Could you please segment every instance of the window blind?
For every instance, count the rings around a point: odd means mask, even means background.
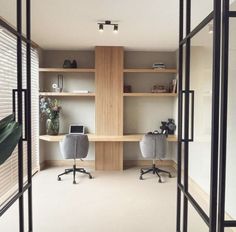
[[[17,38],[11,34],[7,31],[0,27],[0,119],[1,119],[12,113],[12,89],[17,89]],[[32,105],[32,113],[31,111],[32,119],[32,169],[35,173],[38,169],[38,159],[39,143],[38,134],[39,129],[38,114],[39,116],[38,107],[38,70],[39,62],[37,49],[31,48],[31,61]],[[11,156],[5,163],[0,166],[0,205],[13,193],[18,190],[18,152],[16,148]],[[24,43],[22,46],[22,68],[23,88],[26,88],[26,46]],[[23,153],[24,175],[24,179],[26,182],[27,168],[27,142],[23,142]]]

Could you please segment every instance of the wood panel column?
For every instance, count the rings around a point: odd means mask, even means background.
[[[123,135],[123,71],[124,53],[122,47],[95,47],[95,57],[96,75],[95,79],[96,95],[95,99],[96,117],[95,123],[96,125],[96,135]],[[96,170],[123,170],[123,142],[95,142],[95,166]]]

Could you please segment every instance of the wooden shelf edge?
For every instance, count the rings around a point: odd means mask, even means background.
[[[122,71],[125,73],[166,73],[177,74],[177,69],[172,68],[170,69],[160,69],[144,68],[127,68]]]
[[[95,69],[91,68],[67,68],[69,69],[63,68],[39,68],[39,72],[53,72],[68,73],[95,73]]]
[[[95,97],[95,93],[76,93],[64,92],[60,93],[56,92],[40,92],[39,95],[42,96],[51,96],[66,97]]]
[[[128,97],[176,97],[179,95],[176,93],[123,93],[123,96]]]
[[[89,141],[96,142],[139,142],[142,138],[144,134],[127,134],[119,136],[109,136],[103,135],[87,134],[89,139]],[[65,135],[61,134],[56,136],[44,135],[40,135],[39,138],[41,140],[49,142],[58,142],[63,140],[64,136]],[[177,142],[177,136],[175,135],[170,135],[167,137],[167,141],[170,142]]]

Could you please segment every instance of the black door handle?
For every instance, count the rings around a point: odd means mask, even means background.
[[[23,141],[27,141],[28,140],[27,137],[28,139],[27,132],[27,117],[28,113],[27,109],[28,111],[27,104],[27,93],[28,95],[27,89],[22,89],[22,91],[24,94],[24,117],[25,115],[24,120],[24,131],[22,139]],[[17,89],[13,89],[12,92],[12,113],[13,111],[15,121],[17,120],[16,115],[16,94],[18,91]]]
[[[184,138],[181,139],[182,142],[193,142],[194,140],[194,90],[188,90],[190,91],[184,90],[182,90],[181,93],[182,94],[181,97],[182,98],[181,103],[182,105],[183,98],[184,96],[183,95],[187,93],[189,94],[189,98],[191,95],[191,108],[189,112],[191,112],[191,137],[186,139]]]

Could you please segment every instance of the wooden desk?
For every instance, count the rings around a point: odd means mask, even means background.
[[[118,170],[122,170],[123,168],[123,142],[139,142],[142,138],[144,134],[129,134],[121,136],[107,136],[103,135],[87,134],[88,136],[89,141],[94,142],[96,142],[96,146],[102,143],[107,143],[105,144],[109,147],[110,144],[111,148],[115,144],[122,145],[122,156],[120,159],[118,155],[114,158],[113,156],[112,162],[100,158],[99,154],[102,153],[103,155],[104,151],[103,150],[99,151],[99,153],[97,154],[95,150],[96,155],[95,156],[95,166],[96,170],[109,170],[113,170],[114,163],[121,162],[120,166],[122,167],[122,168]],[[39,138],[44,141],[51,142],[58,142],[62,141],[65,135],[61,133],[61,135],[54,136],[46,135],[41,135]],[[177,136],[175,135],[169,135],[167,139],[168,142],[177,142]],[[112,156],[109,152],[109,157]],[[104,165],[106,165],[106,168],[104,169]],[[111,153],[112,155],[112,150]]]
[[[120,136],[107,136],[91,134],[87,134],[88,136],[89,141],[94,142],[139,142],[142,138],[144,134],[131,134]],[[65,135],[61,134],[61,135],[54,136],[48,135],[43,135],[39,136],[40,140],[43,140],[49,142],[57,142],[62,141]],[[167,137],[167,141],[170,142],[177,142],[177,136],[175,135],[170,135]]]

